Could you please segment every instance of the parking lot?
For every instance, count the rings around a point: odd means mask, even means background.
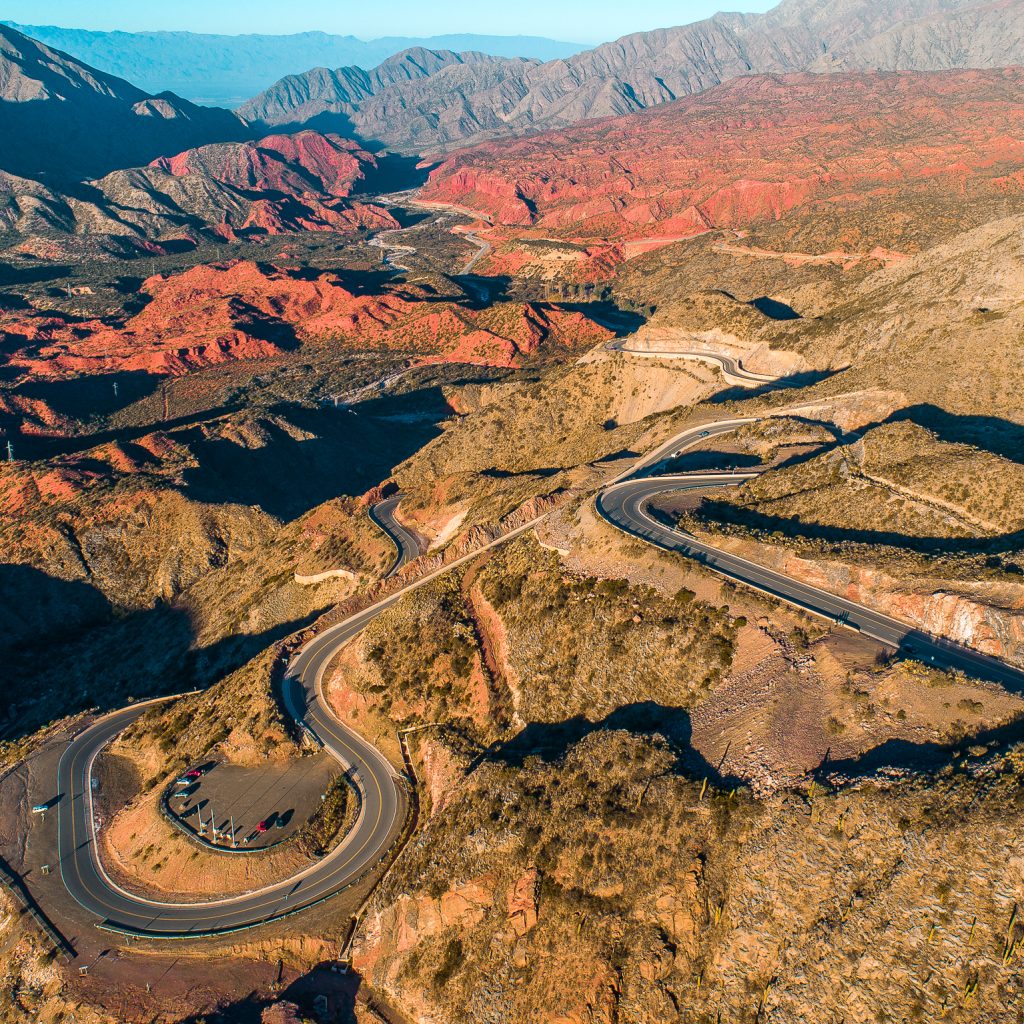
[[[295,834],[309,819],[320,805],[321,798],[340,771],[337,762],[323,752],[277,764],[271,761],[254,767],[210,762],[189,767],[202,771],[201,775],[187,786],[177,785],[169,802],[172,813],[192,831],[221,847],[259,850],[275,845]]]

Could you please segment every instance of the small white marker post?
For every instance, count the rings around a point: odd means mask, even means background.
[[[235,834],[235,829],[233,821],[233,813],[230,817],[230,826],[231,844],[233,849],[238,847],[236,845]]]
[[[202,810],[201,805],[197,805],[197,808],[199,820],[199,835],[205,835],[204,826],[202,814]]]

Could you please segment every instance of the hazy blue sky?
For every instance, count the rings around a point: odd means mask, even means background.
[[[0,18],[27,24],[49,24],[75,28],[139,30],[177,29],[235,34],[246,32],[286,33],[317,29],[368,38],[390,35],[423,36],[454,32],[470,32],[507,35],[528,34],[586,43],[610,40],[629,32],[685,24],[722,10],[765,11],[778,0],[544,0],[505,0],[485,2],[460,0],[273,0],[176,0],[160,3],[131,0],[0,0]]]

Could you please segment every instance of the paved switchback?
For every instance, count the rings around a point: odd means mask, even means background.
[[[755,389],[770,385],[785,386],[785,379],[772,375],[757,373],[746,369],[739,358],[731,355],[700,350],[662,350],[630,348],[627,338],[610,341],[606,346],[609,351],[617,351],[629,356],[639,358],[676,359],[694,362],[701,362],[719,368],[726,382],[750,389]]]
[[[122,933],[174,938],[224,933],[284,917],[327,899],[360,880],[383,860],[406,811],[403,788],[390,764],[377,749],[338,721],[323,696],[322,677],[330,661],[342,646],[402,595],[397,594],[315,637],[291,661],[282,684],[287,712],[343,766],[360,797],[360,812],[354,827],[338,847],[310,868],[286,880],[245,895],[222,900],[184,904],[159,901],[123,889],[105,872],[97,845],[97,820],[93,800],[93,763],[103,748],[158,701],[129,706],[102,718],[73,739],[58,765],[58,855],[62,880],[71,896],[105,927]],[[393,513],[400,495],[371,509],[376,522],[393,538],[398,554],[392,573],[420,552],[418,540],[395,521]]]
[[[649,506],[656,498],[679,492],[703,493],[726,487],[737,487],[758,473],[730,472],[620,478],[601,491],[596,505],[603,518],[623,532],[658,547],[684,555],[726,577],[870,637],[894,649],[902,649],[916,659],[939,667],[959,670],[976,677],[994,681],[1018,692],[1024,691],[1024,670],[941,637],[933,636],[902,621],[810,585],[701,540],[652,516]],[[695,427],[678,436],[644,461],[644,468],[711,437],[731,432],[750,419]]]

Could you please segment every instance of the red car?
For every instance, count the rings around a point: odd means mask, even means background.
[[[256,828],[257,834],[262,834],[267,832],[269,828],[269,823],[265,820],[259,823]]]

